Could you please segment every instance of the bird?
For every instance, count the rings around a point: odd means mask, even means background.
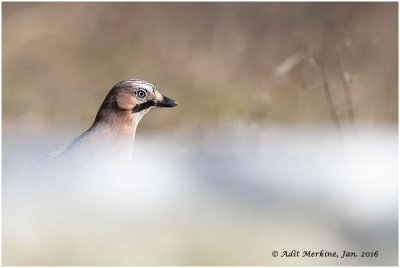
[[[66,161],[70,164],[92,168],[101,168],[105,166],[114,166],[111,164],[126,165],[131,159],[134,146],[135,135],[138,124],[145,115],[152,109],[156,107],[174,107],[178,105],[176,101],[163,95],[155,86],[140,79],[127,79],[121,81],[114,85],[106,96],[99,109],[92,125],[83,133],[51,154],[51,159],[58,161]]]

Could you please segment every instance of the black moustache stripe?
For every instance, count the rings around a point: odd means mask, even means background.
[[[141,112],[141,111],[149,108],[155,105],[155,102],[151,100],[152,101],[148,101],[140,104],[135,105],[132,110],[133,113]]]

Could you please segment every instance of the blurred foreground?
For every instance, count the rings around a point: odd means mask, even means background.
[[[266,122],[262,124],[227,123],[219,126],[200,129],[185,128],[163,133],[142,132],[139,127],[130,176],[122,176],[117,172],[113,177],[95,176],[77,179],[70,176],[71,170],[60,170],[51,177],[43,176],[47,171],[38,169],[36,165],[45,153],[57,148],[76,134],[60,127],[56,133],[38,125],[17,127],[4,136],[3,147],[3,265],[191,265],[397,265],[397,218],[397,162],[397,128],[388,124],[373,128],[359,126],[356,131],[344,131],[341,137],[329,127],[287,127]],[[271,251],[294,250],[321,251],[379,251],[378,258],[272,258]]]

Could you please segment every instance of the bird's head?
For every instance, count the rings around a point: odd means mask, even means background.
[[[153,85],[142,80],[136,79],[127,79],[116,84],[111,90],[100,108],[98,115],[102,117],[102,110],[106,111],[107,110],[127,112],[132,113],[138,122],[148,111],[155,107],[173,107],[178,105],[176,101],[165,96]],[[100,118],[96,118],[96,120]]]

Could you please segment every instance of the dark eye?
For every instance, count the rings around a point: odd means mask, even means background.
[[[146,96],[146,92],[143,90],[138,90],[137,93],[136,93],[139,98],[145,98]]]

